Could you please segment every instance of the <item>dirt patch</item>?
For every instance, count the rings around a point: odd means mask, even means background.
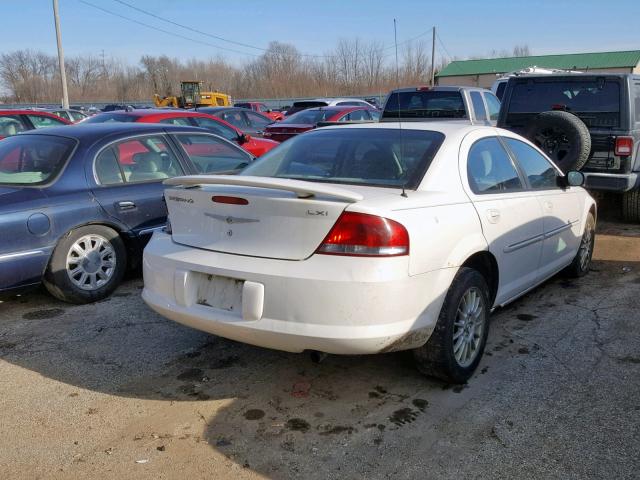
[[[286,423],[286,429],[294,431],[299,431],[305,433],[310,429],[310,424],[306,421],[302,419],[298,418],[291,418]]]
[[[244,413],[244,417],[245,419],[253,421],[262,419],[265,415],[264,411],[260,409],[250,409]]]
[[[66,310],[59,308],[53,308],[47,309],[37,310],[25,313],[22,318],[26,320],[38,320],[54,318],[59,316],[63,314]]]

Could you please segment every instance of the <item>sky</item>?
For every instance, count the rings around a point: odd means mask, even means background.
[[[115,0],[59,0],[62,36],[65,55],[90,54],[116,58],[135,65],[143,54],[202,59],[220,56],[235,64],[242,64],[260,54],[270,41],[290,43],[307,55],[321,55],[332,49],[340,38],[359,38],[365,41],[377,40],[393,48],[393,18],[397,19],[398,43],[428,32],[420,38],[431,44],[430,28],[435,25],[441,41],[436,43],[436,58],[480,56],[494,50],[510,50],[516,45],[527,44],[534,55],[565,53],[640,49],[640,35],[636,26],[640,17],[640,0],[616,0],[607,2],[592,0],[485,0],[481,2],[468,0],[433,1],[421,0],[296,0],[121,0],[161,18],[152,17]],[[0,15],[2,26],[0,53],[26,48],[53,54],[57,52],[51,0],[0,0]],[[230,43],[167,23],[162,18],[208,34],[236,42]],[[126,19],[121,16],[170,32],[176,35],[152,29]]]

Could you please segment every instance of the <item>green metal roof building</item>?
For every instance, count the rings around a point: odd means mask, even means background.
[[[453,85],[476,86],[489,88],[496,79],[503,74],[534,66],[544,68],[550,68],[570,70],[609,72],[640,73],[640,50],[606,52],[516,57],[453,61],[436,75],[438,85]]]

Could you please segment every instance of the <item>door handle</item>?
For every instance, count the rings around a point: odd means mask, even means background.
[[[136,204],[132,201],[121,201],[116,204],[118,209],[123,210],[131,210],[136,208]]]
[[[488,209],[486,213],[487,214],[487,218],[490,223],[497,223],[500,219],[500,215],[501,217],[500,211],[496,209]]]

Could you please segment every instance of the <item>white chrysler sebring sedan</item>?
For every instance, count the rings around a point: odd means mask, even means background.
[[[538,148],[514,133],[487,126],[413,122],[353,125],[323,128],[298,136],[268,153],[236,175],[178,177],[165,181],[169,221],[164,232],[156,232],[144,252],[144,300],[156,311],[174,321],[230,339],[289,352],[314,351],[339,354],[361,354],[413,349],[420,371],[454,382],[465,382],[480,362],[487,337],[491,310],[512,301],[561,270],[578,277],[588,272],[594,241],[596,204],[582,187],[583,175],[574,171],[565,176]]]

